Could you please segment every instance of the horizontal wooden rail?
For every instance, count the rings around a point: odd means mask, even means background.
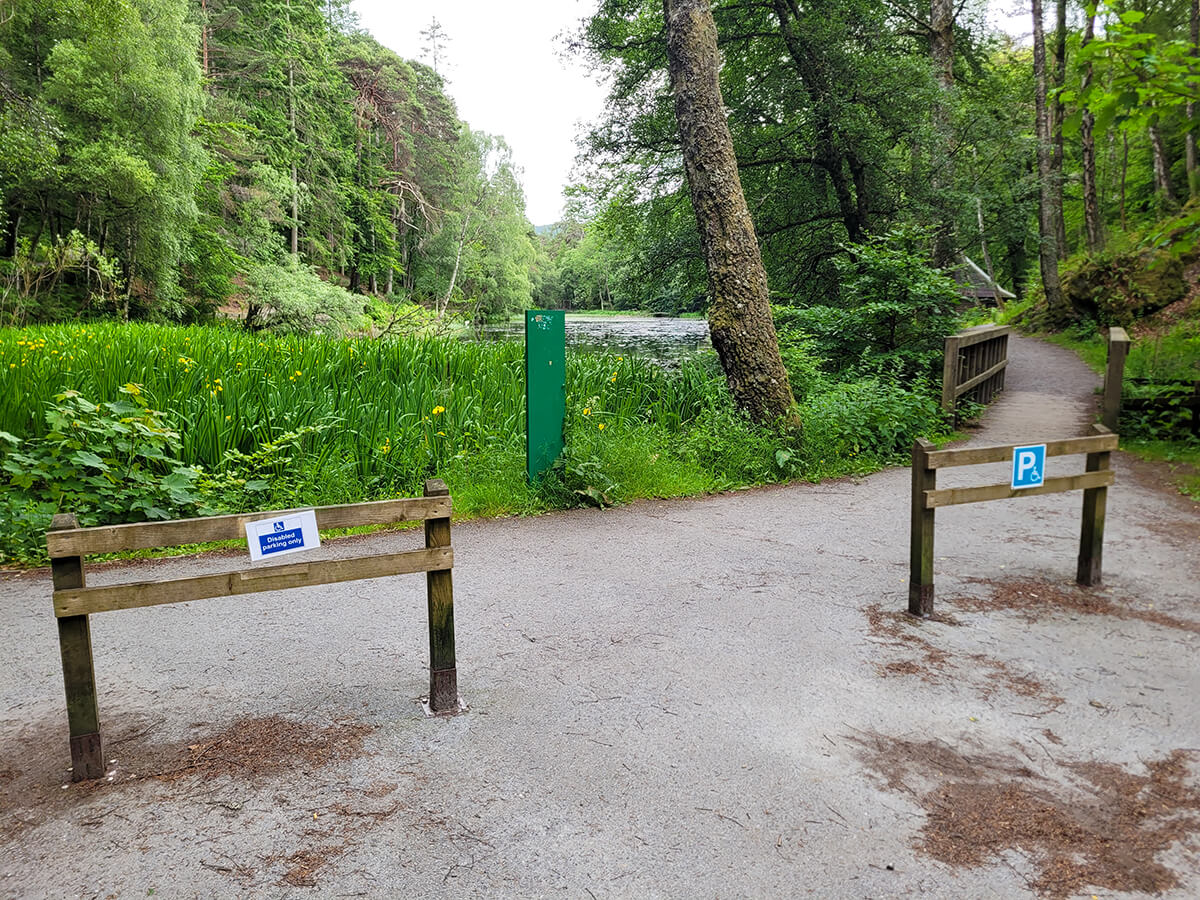
[[[1011,334],[1012,326],[982,325],[965,330],[954,336],[960,348],[973,345],[982,342]]]
[[[925,466],[931,469],[1012,461],[1014,445],[990,445],[990,446],[931,451],[925,455]],[[1118,436],[1113,434],[1099,434],[1091,436],[1046,442],[1046,457],[1110,451],[1118,450]]]
[[[1081,474],[1046,478],[1039,487],[1013,489],[1011,482],[978,486],[938,489],[938,468],[1008,462],[1013,460],[1016,447],[1032,444],[991,446],[938,451],[927,441],[918,439],[912,448],[909,612],[917,617],[933,614],[935,513],[938,508],[955,505],[1079,490],[1083,492],[1082,522],[1076,580],[1080,585],[1093,586],[1101,581],[1103,538],[1108,487],[1115,483],[1114,473],[1110,467],[1110,454],[1118,448],[1118,436],[1103,425],[1093,425],[1092,436],[1045,442],[1047,457],[1086,453],[1085,471]]]
[[[1007,366],[1007,360],[1004,360],[976,376],[961,384],[956,389],[956,394],[961,395],[966,393],[996,375],[1005,370]]]
[[[932,509],[955,505],[1029,496],[1034,496],[1111,486],[1114,482],[1114,472],[1111,469],[1068,476],[1046,478],[1040,487],[1014,489],[1007,483],[970,487],[925,490],[925,508]]]
[[[126,583],[117,585],[56,590],[53,595],[54,610],[57,617],[66,617],[207,599],[397,575],[448,570],[453,567],[453,549],[447,547],[400,552],[386,555],[358,557],[349,559],[284,565],[165,581]]]
[[[249,522],[292,514],[302,510],[297,509],[85,528],[47,532],[47,545],[50,557],[78,556],[229,540],[246,540],[245,525]],[[408,498],[315,508],[318,529],[327,530],[450,517],[452,510],[451,497]]]

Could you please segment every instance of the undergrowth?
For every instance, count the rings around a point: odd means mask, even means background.
[[[865,472],[905,459],[913,439],[945,431],[930,385],[913,389],[883,376],[841,383],[813,375],[800,411],[807,435],[800,447],[750,422],[732,405],[723,374],[712,358],[690,361],[671,371],[619,354],[569,353],[567,371],[566,451],[557,466],[532,486],[525,479],[523,348],[515,343],[476,344],[435,337],[354,338],[256,334],[234,328],[100,323],[0,330],[0,563],[44,561],[44,532],[54,511],[74,511],[84,524],[352,502],[420,494],[424,479],[441,476],[449,485],[458,517],[524,514],[575,505],[607,506],[642,498],[692,495],[767,483]],[[131,445],[126,434],[140,420],[141,444]]]

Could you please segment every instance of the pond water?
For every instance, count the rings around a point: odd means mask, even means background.
[[[661,317],[568,315],[565,321],[567,346],[575,350],[609,351],[648,359],[665,364],[675,363],[702,350],[711,348],[707,320]],[[481,336],[483,340],[524,340],[524,321],[485,326]]]

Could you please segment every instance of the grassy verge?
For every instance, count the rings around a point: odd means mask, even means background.
[[[1166,465],[1170,472],[1172,482],[1182,494],[1194,500],[1200,501],[1200,445],[1172,441],[1132,438],[1122,440],[1122,448],[1142,459]]]
[[[426,477],[446,479],[459,517],[527,514],[575,505],[610,505],[641,498],[686,496],[767,483],[865,473],[904,459],[915,435],[934,435],[944,429],[934,399],[883,379],[824,386],[800,406],[807,437],[799,448],[745,419],[732,405],[723,376],[711,361],[688,362],[669,373],[652,364],[615,354],[570,353],[567,368],[566,454],[536,486],[525,481],[523,349],[519,343],[474,344],[427,336],[379,339],[256,335],[237,328],[98,323],[0,331],[0,563],[37,562],[44,556],[41,534],[54,510],[75,510],[86,525],[144,518],[336,504],[419,494]]]

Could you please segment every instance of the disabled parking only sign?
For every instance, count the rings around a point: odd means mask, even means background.
[[[253,562],[319,547],[320,541],[314,510],[307,510],[296,513],[283,514],[277,517],[245,523],[250,555]]]
[[[1014,447],[1011,489],[1023,489],[1041,487],[1045,479],[1046,444],[1021,446]]]

